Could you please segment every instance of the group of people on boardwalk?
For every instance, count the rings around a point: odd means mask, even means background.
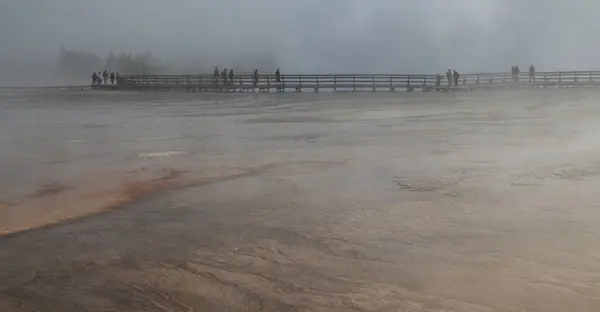
[[[512,74],[512,81],[517,82],[519,81],[520,71],[520,69],[518,65],[514,65],[516,66],[512,66],[511,72]],[[530,65],[528,76],[529,80],[529,82],[535,82],[535,74],[536,70],[534,66],[532,65]]]
[[[446,73],[447,80],[448,84],[448,86],[458,86],[460,75],[456,70],[447,69],[449,70]],[[436,85],[437,87],[441,86],[442,76],[438,73],[436,77]]]
[[[251,75],[236,75],[233,69],[226,69],[221,70],[215,65],[212,77],[212,81],[215,87],[221,88],[223,85],[227,88],[245,88],[245,85],[249,85],[258,86],[261,78],[265,80],[259,88],[275,88],[279,91],[285,90],[285,82],[279,68],[275,71],[274,75],[259,75],[258,69],[254,69]],[[106,69],[102,72],[94,72],[91,78],[94,85],[107,84],[110,80],[110,84],[122,84],[125,80],[120,77],[118,73],[113,72],[109,73]],[[477,77],[476,83],[480,84],[480,74],[467,75],[460,81],[461,76],[456,69],[448,69],[445,73],[447,81],[448,87],[455,87],[466,84],[469,77]],[[518,82],[521,73],[518,65],[514,65],[511,70],[513,82]],[[529,69],[529,82],[535,82],[536,70],[532,64]],[[436,90],[442,88],[442,84],[443,76],[438,73],[436,76],[436,82],[435,84]],[[489,83],[492,83],[495,74],[481,74],[489,76]],[[506,74],[500,73],[502,76],[500,80],[505,81]],[[423,86],[426,84],[427,78],[424,78]],[[410,75],[407,82],[410,86]],[[202,83],[202,77],[200,77],[200,83]],[[317,89],[319,83],[317,77]],[[300,77],[299,83],[302,84]],[[391,77],[390,79],[390,88],[391,86]]]
[[[519,80],[520,69],[518,65],[513,65],[511,69],[512,77],[512,81],[516,82],[520,81]]]
[[[455,70],[447,69],[446,75],[448,86],[453,86],[451,85],[458,86],[459,84],[460,74]],[[519,81],[519,77],[521,72],[518,65],[514,65],[511,70],[512,76],[512,81],[517,82]],[[528,78],[529,76],[529,82],[535,82],[535,78],[536,70],[532,64],[529,69]],[[436,87],[441,86],[442,82],[442,76],[438,73],[436,76]],[[479,77],[478,82],[479,84]],[[490,80],[491,83],[491,77]]]
[[[233,70],[234,69],[230,69],[224,68],[221,72],[218,66],[215,66],[213,73],[213,80],[215,84],[219,84],[221,81],[223,85],[231,85],[235,84],[236,75]],[[252,84],[256,86],[259,82],[259,73],[258,69],[254,69],[252,76]],[[275,73],[275,80],[276,84],[281,84],[282,80],[280,69],[278,68]],[[240,76],[240,83],[238,84],[243,84]]]
[[[111,84],[115,84],[115,80],[118,85],[119,83],[119,73],[111,72],[110,75],[106,69],[102,72],[103,73],[100,72],[96,73],[95,71],[91,77],[92,79],[92,84],[97,85],[101,85],[104,81],[104,84],[108,84],[109,78]]]

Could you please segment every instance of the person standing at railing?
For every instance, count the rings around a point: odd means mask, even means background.
[[[257,85],[259,81],[259,76],[258,69],[255,69],[253,73],[253,85]]]
[[[115,80],[115,73],[113,72],[111,72],[110,77],[111,84],[114,84]]]
[[[454,85],[457,86],[458,86],[458,82],[460,77],[460,74],[455,70],[453,70],[453,75]]]
[[[215,66],[213,73],[213,79],[215,84],[218,84],[219,76],[219,70],[218,66]]]
[[[227,85],[227,70],[228,69],[224,68],[221,74],[221,75],[223,82],[224,85]]]
[[[452,72],[449,68],[448,71],[446,73],[447,78],[448,82],[448,86],[451,86],[452,84]]]
[[[438,73],[436,76],[436,82],[435,86],[438,87],[440,87],[441,83],[442,76]]]
[[[512,79],[511,79],[513,82],[516,81],[516,70],[514,64],[511,68],[511,75]]]
[[[93,75],[91,76],[92,80],[92,85],[93,85],[97,84],[98,80],[99,77],[98,77],[96,72],[93,72]]]
[[[102,74],[102,75],[104,79],[104,84],[107,84],[108,82],[109,75],[107,70],[105,69]]]
[[[230,84],[234,84],[234,80],[235,76],[234,75],[234,71],[231,69],[230,68],[229,75],[229,82]]]
[[[519,80],[520,70],[518,65],[516,65],[515,68],[515,76],[517,83]]]
[[[281,78],[280,69],[278,68],[275,73],[276,82],[277,86],[277,91],[282,91],[282,89],[279,85],[281,84]]]
[[[535,82],[535,68],[531,63],[529,70],[529,82]]]

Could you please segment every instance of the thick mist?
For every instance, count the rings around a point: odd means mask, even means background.
[[[109,51],[139,53],[150,52],[175,68],[188,66],[193,60],[208,67],[218,64],[225,67],[252,66],[253,59],[270,60],[285,72],[441,72],[448,68],[455,68],[462,72],[487,71],[504,71],[514,63],[525,67],[532,63],[540,70],[581,69],[600,69],[600,61],[596,56],[600,46],[594,38],[600,28],[600,20],[593,16],[600,10],[600,3],[592,0],[565,1],[543,0],[518,1],[514,0],[445,1],[349,0],[252,0],[176,0],[168,2],[156,0],[116,0],[94,1],[68,0],[41,1],[1,0],[0,8],[0,83],[5,85],[20,79],[45,79],[50,76],[60,47],[83,50],[106,58]]]

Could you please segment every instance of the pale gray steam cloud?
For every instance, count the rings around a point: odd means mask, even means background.
[[[245,59],[249,56],[271,58],[286,72],[442,72],[448,68],[456,68],[462,72],[505,70],[515,63],[524,68],[534,62],[539,70],[600,68],[600,45],[596,38],[600,29],[600,1],[594,0],[342,0],[37,0],[0,0],[0,67],[10,64],[54,62],[60,46],[82,49],[104,56],[110,51],[151,52],[155,55],[184,62],[196,57],[207,63],[224,65]]]

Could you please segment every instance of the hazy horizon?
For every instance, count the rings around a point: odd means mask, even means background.
[[[177,0],[167,4],[157,0],[130,0],[125,7],[124,2],[115,0],[95,1],[57,0],[50,2],[36,1],[4,0],[0,5],[0,66],[0,78],[21,68],[54,65],[60,47],[83,50],[104,57],[110,52],[150,52],[154,55],[173,64],[188,64],[195,58],[206,64],[224,66],[251,58],[270,58],[285,72],[406,72],[433,73],[455,68],[462,72],[504,71],[515,63],[525,68],[532,63],[540,70],[600,69],[600,61],[595,57],[600,45],[590,40],[600,28],[600,22],[592,16],[600,7],[600,3],[584,0],[567,3],[560,1],[481,0],[474,3],[464,0],[447,1],[339,0],[322,1],[312,0],[257,0],[250,2],[235,0]]]

